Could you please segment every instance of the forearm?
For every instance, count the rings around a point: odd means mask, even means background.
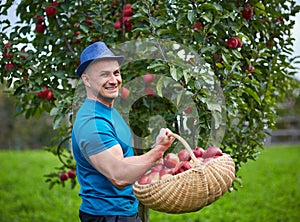
[[[152,167],[155,163],[156,162],[161,159],[165,150],[165,148],[161,146],[156,146],[148,152],[142,155],[138,156],[134,156],[125,158],[121,158],[121,162],[120,160],[118,168],[120,170],[115,170],[113,174],[113,180],[120,185],[126,186],[127,185],[131,184],[135,181]]]

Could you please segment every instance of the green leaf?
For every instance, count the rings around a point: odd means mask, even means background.
[[[250,88],[246,88],[244,89],[246,93],[254,98],[257,103],[261,104],[261,102],[260,98],[257,93]]]
[[[195,14],[196,13],[192,10],[189,10],[188,13],[187,18],[188,16],[188,20],[189,20],[191,24],[194,24]]]

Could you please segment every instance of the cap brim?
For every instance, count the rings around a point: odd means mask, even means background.
[[[125,57],[123,56],[106,56],[104,57],[100,57],[95,59],[89,60],[79,65],[79,66],[76,71],[77,76],[80,78],[83,73],[88,66],[94,61],[109,59],[116,59],[118,61],[119,65],[123,64]]]

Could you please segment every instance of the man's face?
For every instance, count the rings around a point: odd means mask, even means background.
[[[113,101],[118,95],[119,90],[122,84],[122,80],[118,60],[104,59],[106,60],[99,60],[89,65],[82,77],[87,89],[88,97],[92,97],[92,99],[100,100],[103,103],[111,107]]]

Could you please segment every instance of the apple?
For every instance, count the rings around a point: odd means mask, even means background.
[[[61,173],[59,177],[61,181],[65,181],[69,178],[68,173],[64,172],[65,173]]]
[[[201,162],[205,162],[205,159],[202,157],[197,157],[197,161],[198,160]]]
[[[156,182],[160,180],[160,172],[156,171],[155,172],[151,172],[148,176],[149,183],[153,183]]]
[[[236,37],[232,37],[227,40],[227,44],[228,48],[233,49],[237,47],[238,45],[238,39],[237,41]]]
[[[145,175],[143,175],[139,180],[139,184],[143,185],[146,184],[150,184],[149,177],[148,176],[150,175],[147,174]]]
[[[237,41],[238,42],[237,47],[242,47],[243,43],[240,39],[239,37],[235,37]]]
[[[38,33],[44,33],[45,29],[45,26],[42,24],[37,23],[36,26],[35,31]]]
[[[52,90],[48,90],[47,92],[46,99],[49,100],[53,100],[53,91]]]
[[[150,97],[154,95],[155,91],[153,88],[148,87],[147,89],[146,87],[144,91],[148,97]]]
[[[76,177],[76,171],[75,170],[71,170],[67,173],[69,178],[71,178],[71,179]]]
[[[114,23],[114,28],[117,29],[121,29],[121,25],[122,26],[120,21],[119,20]]]
[[[15,68],[14,64],[12,63],[7,63],[4,68],[7,72],[9,70]]]
[[[158,163],[152,167],[151,171],[154,172],[160,172],[164,167],[165,166],[161,163]]]
[[[190,107],[187,108],[183,111],[187,114],[190,114],[192,112],[192,108]]]
[[[166,174],[168,174],[173,175],[174,173],[174,168],[172,168],[164,167],[161,171],[160,169],[160,173],[159,171],[161,177],[165,175]]]
[[[48,5],[50,6],[46,6],[45,10],[46,14],[48,17],[52,17],[56,15],[56,8],[52,5]]]
[[[174,168],[180,161],[178,155],[174,153],[168,153],[164,158],[164,165],[169,168]]]
[[[176,166],[174,171],[176,175],[177,174],[178,174],[190,169],[193,167],[192,163],[189,161],[183,161],[179,162]]]
[[[92,18],[87,18],[86,20],[85,18],[85,23],[89,26],[93,25],[92,24]]]
[[[40,24],[44,22],[44,16],[39,16],[37,20],[38,21],[36,22]]]
[[[166,174],[170,174],[173,175],[174,173],[174,168],[169,168],[165,166],[164,168],[159,171],[159,176],[161,176],[161,177]]]
[[[126,4],[124,8],[123,13],[125,16],[132,16],[133,15],[132,10],[132,5],[130,4]]]
[[[126,3],[124,8],[127,9],[132,7],[132,4],[128,3],[127,4]]]
[[[121,98],[123,99],[127,99],[130,93],[130,92],[126,87],[122,87]]]
[[[188,161],[192,158],[191,157],[187,150],[183,149],[184,150],[180,150],[178,153],[178,157],[180,161]]]
[[[253,16],[253,9],[250,4],[245,4],[242,11],[241,10],[242,15],[246,20],[250,20]]]
[[[143,78],[144,84],[148,84],[152,83],[155,79],[155,76],[150,73],[146,73]]]
[[[201,23],[197,23],[193,25],[193,29],[195,32],[199,32],[198,31],[203,29],[203,27]]]
[[[195,147],[197,148],[193,149],[193,152],[196,157],[196,158],[201,157],[202,157],[204,153],[204,149],[200,147]]]
[[[213,157],[218,157],[223,155],[222,150],[218,147],[214,146],[210,146],[210,147],[206,149],[202,157],[205,159]]]
[[[248,72],[253,73],[254,69],[254,66],[250,65],[249,65],[247,69]]]
[[[58,5],[59,7],[59,2],[57,1],[53,1],[53,6],[57,7]]]

